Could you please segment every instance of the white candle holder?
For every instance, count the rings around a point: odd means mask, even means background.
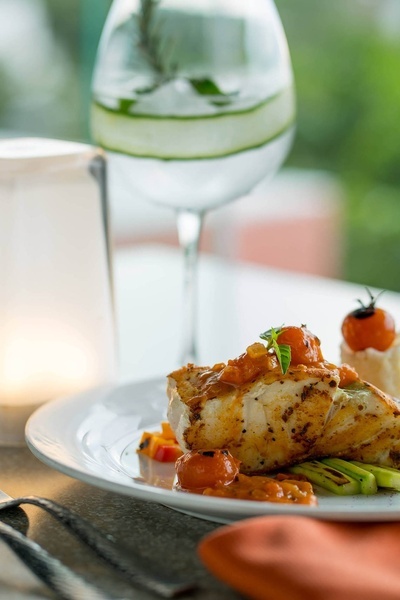
[[[26,420],[39,405],[55,398],[72,394],[114,380],[116,371],[110,247],[108,235],[107,207],[105,193],[105,162],[100,151],[84,144],[44,139],[0,140],[0,445],[23,445]]]

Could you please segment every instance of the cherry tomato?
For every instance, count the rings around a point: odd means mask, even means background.
[[[277,339],[278,344],[285,344],[290,346],[291,350],[291,365],[308,364],[318,363],[324,361],[320,346],[320,340],[304,326],[298,327],[292,326],[282,327]]]
[[[175,466],[179,485],[184,489],[193,490],[200,490],[218,485],[226,485],[232,482],[238,476],[240,462],[231,455],[228,450],[218,450],[196,450],[186,453],[177,460]]]
[[[369,348],[373,348],[380,351],[385,351],[392,345],[396,337],[395,323],[393,317],[386,311],[375,306],[376,300],[368,290],[371,300],[370,304],[366,307],[361,302],[361,307],[353,311],[346,316],[342,324],[342,334],[345,341],[351,350],[356,351],[361,351]]]

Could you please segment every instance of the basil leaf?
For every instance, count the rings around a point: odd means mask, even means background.
[[[284,344],[280,344],[279,346],[278,344],[279,350],[279,356],[277,352],[277,355],[278,361],[281,367],[282,373],[285,375],[290,365],[291,359],[291,347],[288,345]]]
[[[278,327],[280,328],[271,328],[265,332],[260,334],[259,337],[269,343],[277,339],[278,336],[281,331],[282,327]]]
[[[281,368],[283,374],[286,374],[291,362],[291,346],[284,344],[278,344],[277,340],[282,329],[282,326],[276,329],[272,328],[261,334],[259,337],[267,342],[267,349],[273,349],[275,353]]]

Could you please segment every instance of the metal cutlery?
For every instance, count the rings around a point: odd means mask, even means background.
[[[87,600],[111,600],[111,596],[103,592],[75,573],[69,568],[51,555],[37,543],[28,538],[22,533],[7,524],[0,522],[0,537],[14,552],[30,570],[61,598],[64,600],[75,600],[78,598],[84,598]]]
[[[89,547],[101,558],[127,578],[134,585],[165,598],[173,598],[183,593],[195,589],[194,583],[189,581],[170,578],[152,570],[139,556],[133,556],[131,549],[125,556],[117,547],[111,537],[103,534],[90,523],[72,511],[51,500],[36,496],[28,496],[13,498],[0,489],[0,511],[17,507],[23,504],[30,504],[41,508],[45,510],[60,522],[81,541]]]

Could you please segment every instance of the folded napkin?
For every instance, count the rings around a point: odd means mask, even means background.
[[[249,519],[222,527],[203,538],[198,547],[199,556],[207,568],[218,578],[248,598],[256,600],[400,600],[400,523],[341,523],[315,520],[309,517],[291,516],[267,516]]]

